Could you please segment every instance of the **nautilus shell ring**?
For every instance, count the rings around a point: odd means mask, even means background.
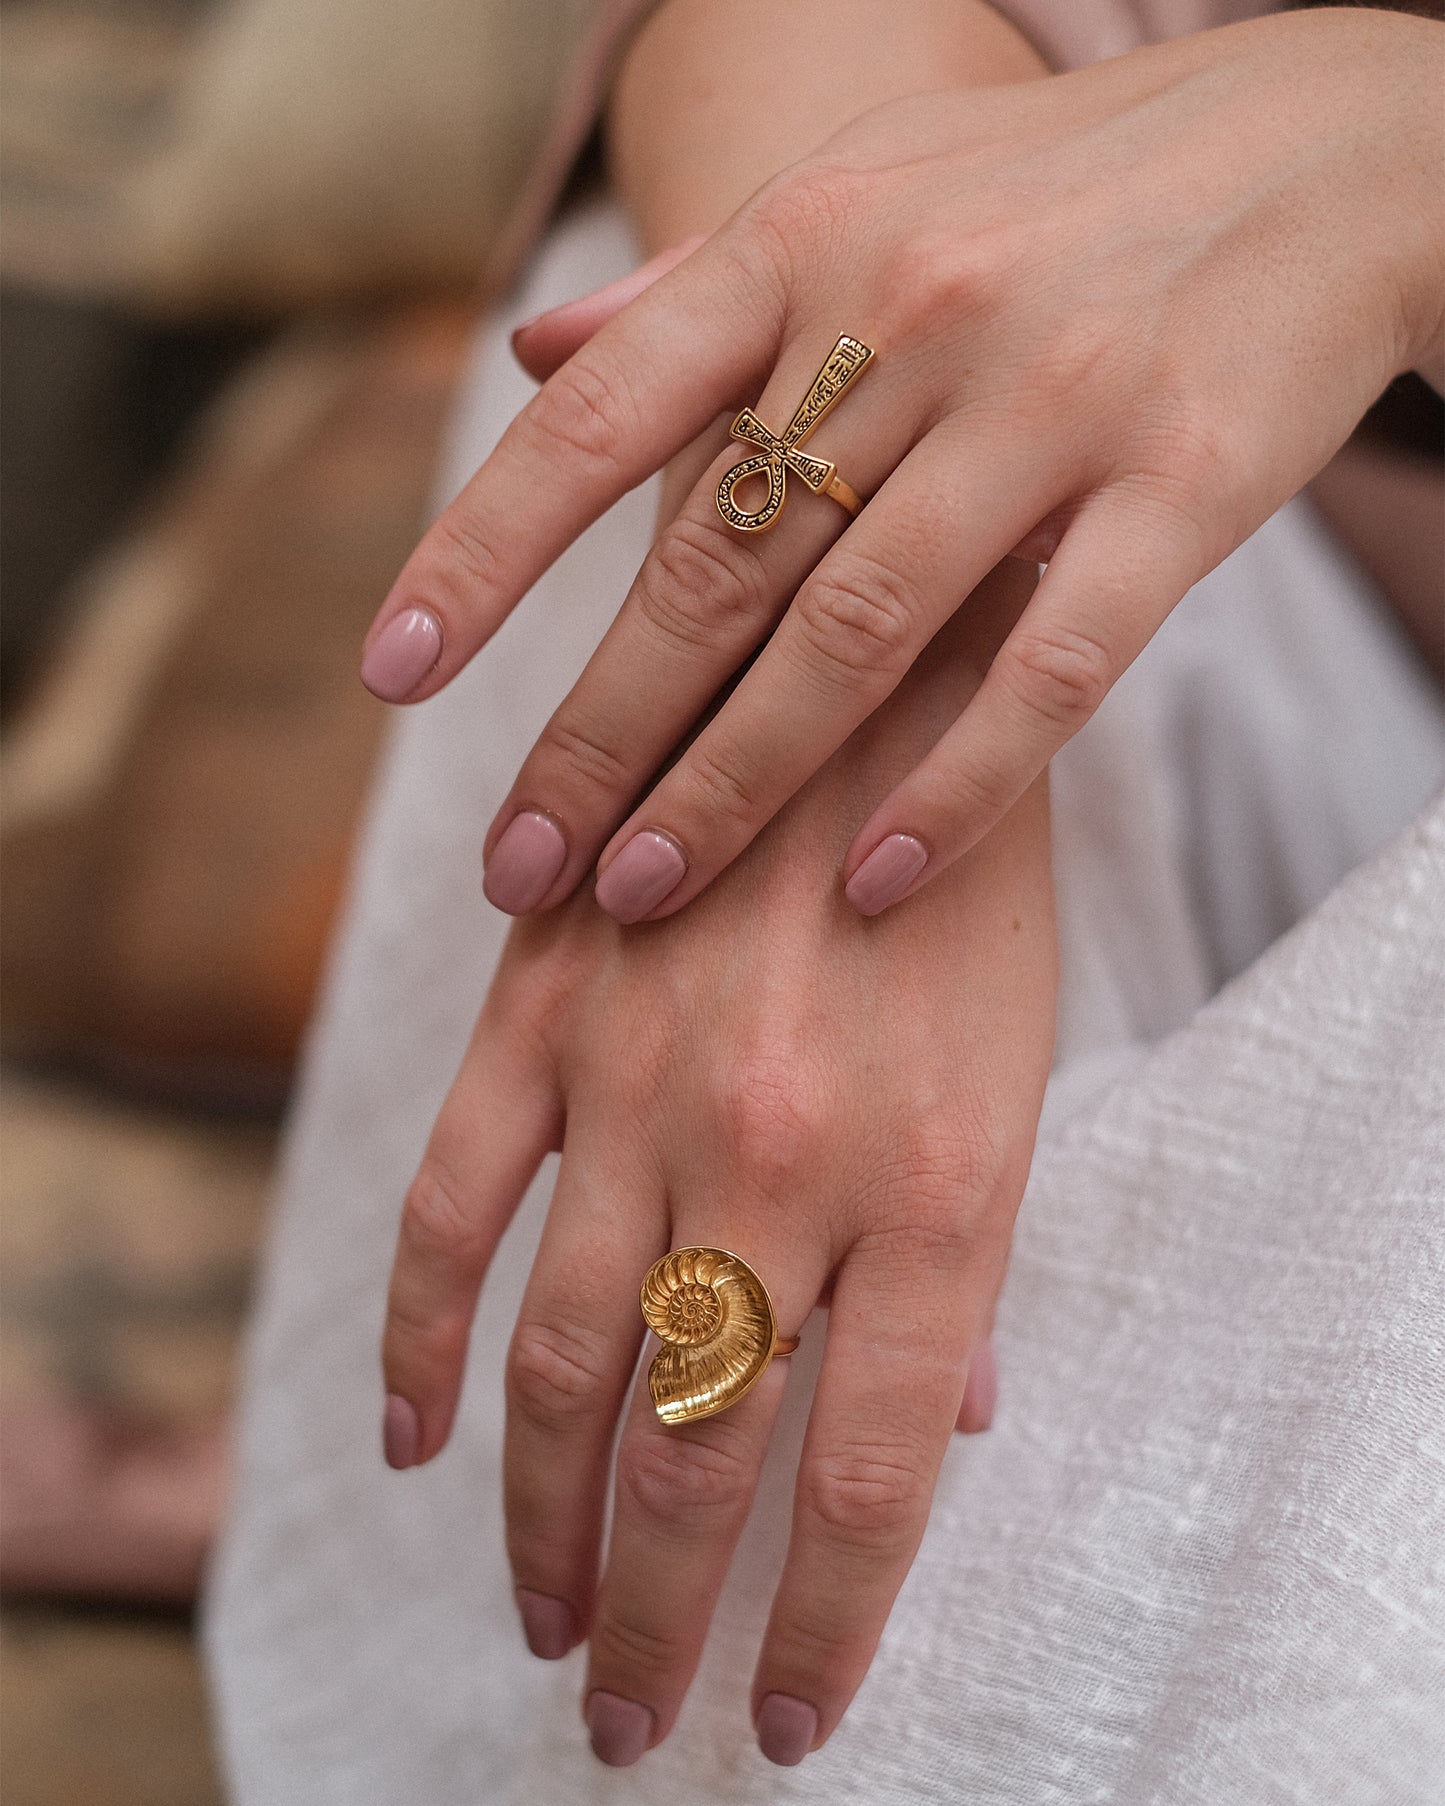
[[[737,1255],[714,1247],[690,1247],[672,1251],[653,1264],[642,1283],[640,1299],[644,1320],[663,1345],[649,1368],[649,1389],[660,1421],[671,1426],[713,1416],[735,1404],[756,1382],[775,1356],[790,1354],[798,1347],[798,1338],[780,1338],[773,1306],[765,1285],[751,1267]]]
[[[757,448],[754,455],[744,458],[724,475],[717,489],[717,509],[726,523],[742,531],[762,532],[774,524],[785,502],[789,474],[797,476],[807,487],[838,502],[853,517],[863,505],[858,495],[839,475],[834,464],[800,450],[803,443],[871,361],[875,352],[856,337],[840,335],[781,437],[773,433],[750,408],[743,408],[731,425],[732,437]],[[754,509],[744,508],[735,495],[739,486],[755,477],[766,477],[768,493]]]

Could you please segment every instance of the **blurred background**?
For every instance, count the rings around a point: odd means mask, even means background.
[[[7,1806],[201,1806],[218,1799],[191,1614],[224,1487],[225,1423],[278,1132],[385,715],[355,680],[360,637],[425,519],[435,457],[472,323],[589,4],[530,8],[520,0],[6,0],[0,7],[0,546],[4,591],[0,733],[0,1133],[0,1716],[0,1783]]]

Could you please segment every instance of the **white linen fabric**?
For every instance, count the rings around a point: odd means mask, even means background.
[[[1059,1059],[996,1333],[1003,1385],[995,1430],[951,1447],[925,1542],[867,1682],[828,1748],[790,1772],[769,1767],[752,1746],[746,1689],[787,1525],[790,1485],[819,1338],[810,1325],[756,1508],[699,1675],[674,1736],[632,1771],[605,1771],[587,1753],[578,1708],[581,1655],[549,1668],[527,1656],[511,1604],[499,1513],[502,1355],[548,1197],[551,1164],[531,1190],[487,1284],[454,1443],[429,1470],[393,1475],[380,1463],[378,1340],[398,1206],[479,1005],[507,925],[480,896],[479,839],[514,769],[619,602],[650,538],[652,491],[631,495],[565,556],[461,681],[397,725],[292,1129],[250,1352],[234,1511],[212,1584],[207,1631],[225,1760],[237,1806],[574,1806],[621,1801],[673,1806],[1168,1803],[1220,1806],[1438,1806],[1445,1785],[1445,808],[1428,802],[1442,771],[1441,710],[1377,604],[1300,500],[1282,511],[1192,595],[1056,766],[1057,871],[1065,974]],[[620,273],[633,251],[605,205],[555,230],[523,294],[482,333],[443,488],[460,484],[531,389],[506,352],[511,321]]]

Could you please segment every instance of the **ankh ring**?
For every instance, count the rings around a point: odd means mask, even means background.
[[[673,1425],[705,1419],[732,1406],[752,1387],[774,1357],[793,1353],[799,1338],[780,1338],[771,1299],[760,1277],[739,1256],[718,1248],[690,1247],[672,1251],[653,1264],[642,1283],[640,1299],[643,1319],[664,1345],[649,1367],[648,1383],[657,1414],[663,1423]]]
[[[732,423],[731,437],[759,448],[758,453],[742,460],[724,475],[717,489],[717,507],[725,522],[743,531],[760,532],[771,526],[784,506],[788,473],[796,474],[815,493],[827,494],[855,517],[863,505],[857,494],[838,474],[835,465],[798,449],[871,361],[875,352],[855,337],[840,335],[781,437],[772,433],[750,408],[744,408]],[[755,476],[766,476],[768,487],[765,498],[755,510],[743,509],[734,497],[737,486]]]

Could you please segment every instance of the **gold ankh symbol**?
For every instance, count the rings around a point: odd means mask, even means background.
[[[761,448],[757,455],[743,459],[724,475],[717,489],[717,507],[724,521],[740,530],[756,532],[770,528],[784,504],[788,471],[794,472],[814,493],[827,493],[854,516],[863,505],[854,491],[838,476],[835,464],[804,454],[799,448],[871,360],[874,351],[856,338],[842,334],[818,372],[781,438],[773,434],[750,408],[744,408],[732,423],[731,437]],[[733,497],[738,484],[764,473],[769,483],[766,497],[756,510],[743,509]]]

